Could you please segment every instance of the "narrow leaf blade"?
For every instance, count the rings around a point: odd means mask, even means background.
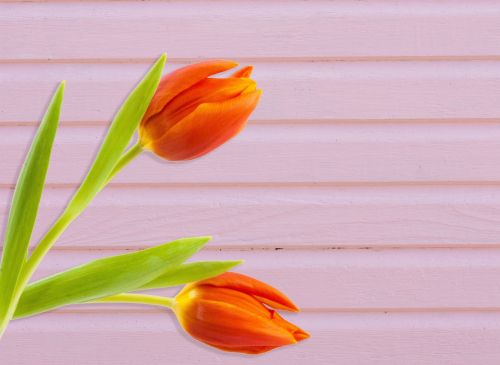
[[[61,306],[89,301],[129,291],[151,281],[170,267],[175,267],[181,264],[199,250],[209,241],[210,237],[194,237],[181,239],[141,251],[127,254],[100,259],[68,270],[30,284],[23,293],[20,299],[14,318],[25,317],[57,308]]]
[[[138,85],[130,94],[117,113],[89,171],[87,175],[66,209],[74,215],[78,215],[90,202],[99,191],[128,145],[143,116],[145,113],[156,90],[160,80],[167,55],[163,54],[156,62]]]
[[[184,264],[177,267],[168,268],[164,273],[153,280],[138,288],[132,291],[141,290],[154,289],[181,285],[193,282],[210,278],[221,274],[244,262],[238,259],[237,261],[203,261]]]
[[[35,223],[49,164],[52,148],[58,126],[65,85],[63,81],[58,87],[51,100],[38,130],[34,138],[18,179],[13,197],[5,234],[0,276],[1,305],[4,309],[8,306],[22,266],[26,259],[29,244]]]

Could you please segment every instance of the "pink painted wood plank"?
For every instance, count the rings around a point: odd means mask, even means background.
[[[170,165],[149,154],[140,155],[115,181],[121,183],[312,183],[343,183],[462,182],[496,182],[500,181],[500,124],[496,123],[454,124],[393,123],[369,125],[368,124],[341,124],[250,125],[240,136],[213,153],[201,159],[186,163]],[[48,183],[76,184],[81,179],[96,150],[105,127],[68,127],[60,130],[56,140],[54,157],[48,177]],[[13,184],[25,150],[34,131],[34,127],[2,127],[0,131],[0,165],[1,171],[0,184]]]
[[[162,50],[168,50],[173,58],[219,57],[270,58],[348,58],[421,57],[498,57],[500,53],[500,3],[492,0],[468,2],[464,1],[393,1],[379,0],[370,2],[350,1],[325,1],[303,2],[277,1],[253,2],[249,1],[219,2],[215,1],[123,2],[57,2],[2,4],[0,16],[0,57],[5,60],[112,59],[152,59]]]
[[[414,119],[418,120],[453,119],[500,119],[500,63],[493,61],[441,61],[437,62],[331,62],[255,63],[255,78],[264,91],[262,101],[252,118],[259,121],[334,120],[385,120]],[[0,123],[36,122],[41,117],[49,97],[60,79],[67,79],[67,93],[62,114],[63,121],[90,122],[109,122],[123,100],[148,67],[145,63],[57,63],[42,64],[22,63],[18,64],[2,64],[0,68],[0,99],[2,103],[0,114]],[[166,73],[179,67],[184,63],[167,63]]]
[[[209,243],[206,249],[195,256],[192,260],[211,260],[244,259],[245,263],[234,270],[253,276],[279,288],[287,294],[305,311],[332,310],[338,311],[429,310],[500,310],[500,249],[396,249],[374,250],[365,249],[349,250],[268,250],[224,251],[214,250]],[[52,252],[35,277],[40,278],[89,261],[99,257],[121,253],[121,251],[63,251]],[[178,287],[154,291],[159,295],[175,295]],[[103,306],[97,305],[90,308],[98,312]],[[67,312],[82,307],[67,307]],[[129,309],[131,307],[115,306],[113,308]]]
[[[500,189],[496,186],[483,185],[463,186],[438,185],[434,186],[302,186],[195,186],[188,187],[179,186],[151,187],[111,187],[103,191],[81,218],[74,222],[60,240],[59,246],[69,248],[142,247],[180,236],[213,234],[216,247],[303,247],[438,247],[498,246],[500,242]],[[50,188],[43,196],[39,219],[34,235],[35,242],[61,211],[71,194],[72,188]],[[10,198],[10,190],[0,188],[0,230],[3,230]]]
[[[500,63],[500,2],[492,0],[467,1],[463,0],[283,1],[240,1],[120,1],[116,2],[50,1],[27,3],[0,1],[0,231],[3,227],[12,185],[34,128],[58,80],[68,79],[68,91],[63,113],[64,126],[60,131],[36,239],[54,218],[82,176],[114,111],[154,58],[165,49],[173,59],[167,71],[207,56],[234,58],[256,65],[255,78],[266,93],[251,126],[237,139],[210,156],[193,163],[169,166],[144,155],[119,177],[116,184],[99,196],[90,209],[70,228],[39,273],[38,277],[105,255],[143,247],[181,236],[212,233],[215,241],[197,259],[246,259],[239,270],[275,285],[295,299],[306,312],[289,318],[312,332],[314,338],[302,345],[257,358],[226,355],[195,345],[179,333],[173,318],[160,310],[134,306],[75,306],[14,324],[0,345],[0,364],[157,364],[229,363],[298,364],[499,364],[500,355],[500,244],[500,168]]]
[[[496,365],[500,356],[500,316],[498,312],[365,313],[305,313],[287,317],[312,332],[311,339],[296,346],[279,350],[257,357],[223,354],[195,343],[186,336],[181,335],[173,318],[165,312],[158,311],[154,313],[116,313],[99,314],[83,312],[45,315],[13,323],[3,340],[0,352],[0,363],[12,365],[44,364],[63,365],[77,361],[82,364],[95,363],[114,365],[171,363],[176,364],[192,364],[202,359],[204,364],[269,364],[284,363],[294,365],[312,364],[319,365],[339,364],[346,365],[373,364],[377,365],[424,364],[473,364]]]

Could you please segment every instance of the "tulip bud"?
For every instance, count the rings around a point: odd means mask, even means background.
[[[139,128],[140,142],[144,148],[152,151],[160,157],[173,161],[194,159],[208,153],[236,135],[244,126],[248,118],[255,108],[260,98],[261,90],[257,90],[256,83],[250,78],[252,67],[246,67],[238,71],[229,78],[213,78],[209,76],[228,70],[238,65],[234,62],[223,60],[215,60],[202,62],[184,67],[163,77],[144,117]]]
[[[297,307],[283,294],[276,289],[253,278],[240,274],[228,272],[216,277],[188,285],[177,295],[174,302],[173,309],[181,325],[187,333],[201,342],[225,351],[253,354],[263,353],[282,346],[296,343],[309,337],[308,333],[284,319],[272,308],[293,311],[298,311]]]

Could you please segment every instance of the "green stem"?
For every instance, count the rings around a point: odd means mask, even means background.
[[[164,307],[172,309],[175,302],[175,298],[151,295],[128,293],[119,294],[81,303],[77,303],[80,305],[84,304],[117,303],[140,304]],[[48,312],[54,309],[42,309],[40,310],[31,312],[25,316],[14,316],[13,319],[15,320],[29,317]]]
[[[0,339],[2,338],[3,334],[4,334],[6,329],[9,322],[9,318],[6,316],[7,317],[2,317],[0,320]]]
[[[127,293],[125,294],[120,294],[107,297],[96,300],[88,303],[130,303],[151,305],[172,308],[174,304],[174,298],[158,296],[141,294],[135,294]]]
[[[136,157],[143,151],[142,145],[138,142],[133,146],[122,156],[113,169],[104,184],[103,187],[109,183],[114,177],[117,174],[126,166]]]
[[[70,224],[73,221],[79,216],[81,212],[76,213],[72,210],[65,210],[49,230],[43,237],[29,258],[25,263],[19,276],[16,287],[13,294],[13,299],[10,304],[6,318],[2,318],[0,325],[0,338],[8,323],[13,316],[19,300],[23,291],[42,260],[58,239]],[[127,165],[143,150],[139,143],[138,143],[132,147],[122,156],[113,169],[104,184],[102,185],[101,190],[110,182],[113,177]]]

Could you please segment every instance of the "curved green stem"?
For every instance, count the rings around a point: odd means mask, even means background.
[[[26,276],[28,280],[34,272],[36,268],[40,263],[43,258],[57,240],[69,225],[73,221],[79,216],[79,213],[75,214],[71,211],[66,210],[57,220],[51,228],[45,235],[39,243],[27,261],[22,274],[23,279]],[[104,184],[102,185],[101,190],[126,166],[143,150],[138,142],[132,147],[122,156],[113,169]]]
[[[69,225],[80,215],[81,211],[65,210],[59,217],[53,225],[42,238],[32,253],[28,260],[24,264],[16,286],[10,311],[9,320],[13,316],[15,309],[23,291],[30,279],[45,256]],[[139,143],[138,143],[132,147],[121,157],[100,189],[101,190],[109,183],[111,179],[127,165],[143,150]]]
[[[130,303],[151,305],[172,308],[174,303],[174,298],[158,296],[151,295],[139,294],[126,293],[124,294],[120,294],[99,299],[88,303]]]
[[[130,293],[124,293],[97,299],[92,301],[78,303],[79,305],[86,304],[114,303],[135,304],[141,304],[145,305],[158,306],[166,308],[172,309],[175,302],[175,298],[151,295]],[[44,310],[46,309],[30,313],[29,316],[38,315],[47,312],[53,309]],[[15,320],[25,318],[28,316],[14,316],[13,319]]]
[[[143,149],[140,143],[141,142],[138,142],[133,146],[122,156],[113,169],[110,174],[103,186],[103,187],[111,181],[114,177],[117,174],[126,166],[136,157],[143,151]]]

